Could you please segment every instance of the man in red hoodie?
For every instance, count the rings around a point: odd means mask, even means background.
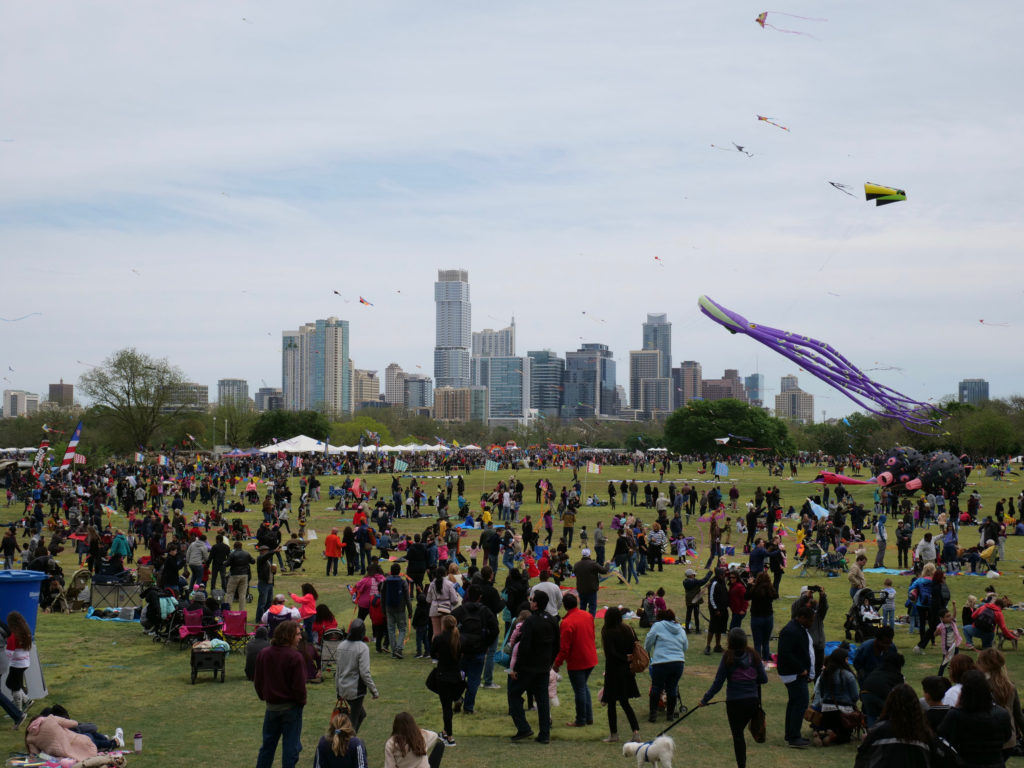
[[[594,617],[588,612],[579,609],[577,597],[569,592],[563,598],[563,606],[567,611],[561,623],[560,648],[553,664],[553,669],[557,672],[563,662],[566,663],[570,682],[574,691],[576,714],[575,720],[565,724],[569,727],[580,727],[593,724],[593,714],[591,697],[588,685],[588,679],[598,660],[596,649]]]
[[[282,741],[282,768],[292,768],[296,766],[301,749],[302,715],[306,700],[306,662],[297,647],[301,635],[299,622],[285,621],[275,628],[270,646],[263,649],[257,658],[254,679],[254,687],[260,699],[266,703],[266,708],[263,729],[263,742],[258,754],[256,768],[271,768],[278,741]]]

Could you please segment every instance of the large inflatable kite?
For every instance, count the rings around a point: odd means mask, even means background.
[[[724,307],[705,296],[699,298],[700,309],[707,316],[733,333],[742,333],[769,347],[794,362],[813,375],[841,392],[862,408],[879,416],[895,419],[912,431],[927,434],[933,434],[939,418],[943,413],[930,404],[914,400],[888,387],[873,381],[828,344],[809,337],[749,322],[746,318]]]
[[[875,200],[876,207],[892,203],[906,200],[906,194],[904,190],[884,186],[876,184],[867,181],[864,186],[865,190],[865,197],[867,201]]]

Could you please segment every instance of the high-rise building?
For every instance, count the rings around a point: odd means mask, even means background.
[[[160,410],[164,412],[184,411],[205,412],[209,410],[209,389],[208,385],[191,382],[183,382],[170,386],[167,400]]]
[[[3,416],[9,418],[31,416],[38,412],[40,404],[40,395],[20,390],[3,390]]]
[[[791,421],[802,424],[814,424],[814,396],[804,392],[798,387],[798,378],[794,375],[783,376],[783,384],[780,388],[780,392],[775,398],[775,417],[784,420]]]
[[[65,384],[61,378],[59,384],[50,384],[48,400],[52,403],[62,407],[71,407],[74,403],[74,384]]]
[[[436,340],[434,356],[434,378],[438,387],[465,387],[470,385],[470,361],[472,344],[470,291],[467,271],[462,269],[438,270],[438,281],[434,283],[436,314]]]
[[[986,380],[978,378],[960,380],[958,387],[958,400],[960,404],[979,405],[981,402],[989,400],[989,384]]]
[[[617,415],[616,378],[616,365],[612,353],[607,345],[596,343],[584,343],[576,352],[567,352],[562,408],[562,416],[588,418],[613,417]]]
[[[376,370],[354,369],[353,384],[353,395],[355,406],[358,408],[361,404],[379,400],[380,394],[380,379],[377,374]]]
[[[648,313],[647,320],[643,325],[642,349],[647,350],[658,350],[661,354],[661,362],[657,378],[670,379],[672,366],[671,343],[671,323],[667,321],[667,315],[663,313],[655,314]]]
[[[765,378],[763,374],[755,373],[744,378],[744,384],[748,400],[751,405],[757,407],[764,407],[765,382]]]
[[[486,387],[488,395],[487,425],[504,425],[525,424],[529,417],[531,397],[531,375],[532,357],[475,357],[472,361],[472,376],[474,385]]]
[[[725,369],[722,379],[706,379],[702,381],[703,398],[708,401],[727,399],[736,399],[746,403],[747,399],[743,382],[736,369]]]
[[[217,384],[218,388],[218,405],[236,405],[240,407],[245,407],[249,402],[248,383],[245,379],[220,379]]]
[[[433,417],[439,421],[462,422],[476,421],[483,423],[487,418],[487,388],[482,386],[472,386],[464,388],[435,388],[434,393]]]
[[[563,393],[563,380],[565,372],[565,361],[550,350],[530,351],[526,354],[531,360],[531,384],[530,407],[547,417],[559,417]]]
[[[351,370],[349,356],[349,326],[347,321],[330,316],[302,326],[296,331],[283,331],[282,367],[283,371],[283,388],[285,407],[290,410],[321,410],[333,416],[351,412]]]
[[[433,403],[433,382],[430,376],[416,374],[406,374],[403,382],[404,392],[404,406],[409,410],[426,409],[432,408]]]
[[[254,398],[255,410],[261,413],[274,410],[283,410],[283,393],[281,388],[261,387],[255,394]]]
[[[700,363],[695,361],[684,361],[680,366],[672,371],[673,375],[674,403],[676,407],[684,405],[695,399],[703,399],[702,378],[702,367]]]
[[[396,363],[390,363],[385,370],[385,402],[391,405],[404,406],[404,382],[406,374],[402,368]]]
[[[500,330],[485,329],[479,332],[472,332],[472,355],[476,357],[502,357],[515,355],[515,321],[513,317],[509,326]]]
[[[670,396],[671,378],[659,376],[663,368],[661,351],[657,347],[630,352],[629,395],[631,408],[641,414],[640,418],[652,418],[656,414],[670,412]]]

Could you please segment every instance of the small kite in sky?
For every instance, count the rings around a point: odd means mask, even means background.
[[[141,277],[141,273],[136,269],[132,268],[131,271],[132,272],[137,276]]]
[[[364,305],[369,306],[375,306],[370,302],[361,296],[359,298],[359,302]]]
[[[587,318],[595,322],[603,323],[607,322],[604,319],[596,318],[590,315],[589,315],[585,310],[580,312],[584,315],[588,317]]]
[[[773,118],[757,115],[758,120],[769,124],[786,131],[791,131],[788,127],[782,125],[775,122],[773,122]]]
[[[868,201],[874,200],[877,206],[886,205],[892,203],[906,200],[906,194],[904,190],[880,185],[869,182],[866,182],[864,186],[865,192],[865,199]]]
[[[724,445],[728,444],[730,438],[729,437],[726,437],[722,438],[714,438],[715,443],[717,444]]]
[[[763,28],[767,27],[780,32],[810,37],[813,39],[813,35],[800,31],[776,27],[772,24],[767,22],[767,18],[768,14],[779,15],[802,20],[824,22],[828,20],[821,18],[805,17],[777,11],[766,11],[761,13],[756,17],[755,21]]]
[[[665,266],[664,261],[661,257],[657,255],[653,257],[656,262],[658,262],[659,265],[663,267]]]
[[[42,315],[42,312],[31,312],[31,313],[15,318],[8,318],[0,317],[0,320],[7,322],[17,322],[25,319],[34,315]]]
[[[981,318],[979,321],[980,324],[991,327],[1009,327],[1009,324],[1004,322],[989,322]]]
[[[47,433],[66,434],[64,431],[59,430],[49,427],[45,422],[42,426],[42,430]]]
[[[741,436],[730,433],[728,433],[728,437],[742,441],[747,442],[754,442],[754,439],[750,437]]]
[[[744,154],[749,157],[753,157],[752,153],[746,151],[744,146],[739,145],[734,142],[732,142],[734,150],[724,147],[719,146],[711,143],[711,147],[717,149],[724,151],[737,151]]]
[[[923,434],[933,434],[944,413],[934,405],[914,400],[891,388],[874,382],[830,345],[813,338],[755,323],[715,302],[706,296],[700,296],[699,307],[704,314],[733,334],[742,333],[774,350],[819,379],[841,392],[861,407],[877,415],[897,420],[909,430]]]
[[[852,197],[856,197],[857,196],[850,191],[849,190],[853,188],[849,185],[836,182],[829,181],[828,183],[835,188],[843,193]]]

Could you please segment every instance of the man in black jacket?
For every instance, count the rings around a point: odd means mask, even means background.
[[[486,606],[496,618],[501,615],[505,607],[505,601],[493,585],[494,577],[494,571],[488,564],[479,570],[479,580],[474,576],[474,583],[479,583],[481,594],[480,602]],[[493,682],[494,657],[500,639],[500,629],[499,634],[494,637],[487,649],[483,668],[482,687],[486,689],[499,689],[501,686]]]
[[[531,615],[524,621],[515,663],[509,670],[509,687],[507,693],[509,711],[517,730],[511,741],[522,741],[534,735],[526,719],[523,704],[523,693],[532,692],[536,702],[539,724],[538,743],[547,744],[550,739],[550,703],[547,693],[549,673],[560,646],[560,634],[557,620],[545,612],[549,598],[543,591],[535,591],[530,597]]]
[[[708,598],[709,624],[706,647],[704,653],[708,656],[711,652],[711,642],[713,636],[715,641],[715,653],[722,653],[721,636],[727,631],[729,606],[725,572],[725,568],[717,568],[713,579],[708,587]]]
[[[581,550],[581,558],[573,567],[573,574],[576,579],[576,586],[579,599],[579,608],[589,612],[592,616],[596,616],[597,606],[597,598],[599,586],[599,575],[609,573],[607,568],[599,564],[591,558],[591,552],[587,547]]]
[[[458,623],[462,654],[460,665],[467,686],[462,705],[463,710],[469,715],[475,711],[475,697],[479,687],[488,649],[497,637],[499,632],[497,619],[493,612],[481,602],[482,591],[479,583],[471,583],[467,591],[466,600],[452,612]]]
[[[785,738],[790,747],[803,748],[811,743],[800,735],[803,717],[809,703],[808,684],[813,681],[814,655],[809,629],[814,619],[814,610],[805,604],[796,610],[795,617],[780,631],[778,641],[778,671],[781,681],[786,685],[788,698],[785,717]]]

